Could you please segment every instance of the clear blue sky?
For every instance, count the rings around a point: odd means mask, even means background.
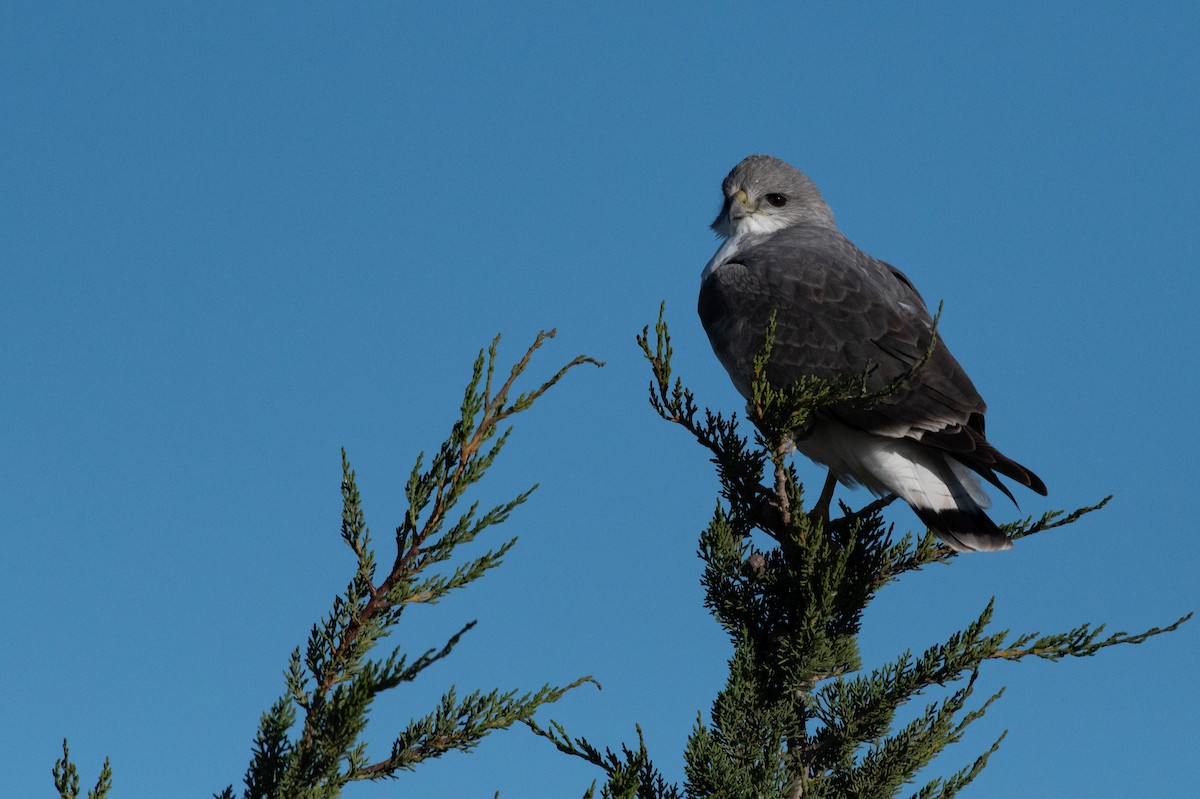
[[[509,359],[543,326],[561,331],[533,368],[538,378],[580,351],[608,361],[606,369],[577,372],[519,423],[509,451],[481,495],[485,502],[542,484],[506,530],[521,537],[507,564],[472,591],[412,617],[397,639],[420,650],[478,617],[456,655],[377,706],[369,736],[383,752],[393,731],[447,688],[524,687],[594,674],[605,690],[580,689],[544,715],[603,745],[632,740],[635,721],[668,777],[680,779],[685,736],[723,682],[728,643],[701,606],[695,536],[711,514],[718,486],[703,451],[649,411],[635,334],[666,300],[680,371],[706,404],[729,412],[742,406],[694,318],[699,272],[716,246],[710,230],[724,173],[747,153],[774,153],[810,173],[857,244],[906,270],[931,303],[947,302],[941,329],[989,402],[991,438],[1046,479],[1051,498],[1021,495],[1024,514],[1117,496],[1110,508],[1076,526],[912,578],[882,593],[863,630],[868,664],[945,639],[996,595],[999,625],[1048,632],[1095,620],[1129,631],[1167,622],[1200,605],[1195,507],[1200,171],[1200,11],[1195,3],[864,4],[824,11],[795,3],[447,4],[8,3],[0,11],[0,528],[3,532],[0,762],[6,797],[52,796],[49,769],[66,735],[89,781],[110,754],[120,799],[207,795],[241,779],[258,717],[280,691],[286,657],[349,577],[353,564],[339,537],[339,446],[359,472],[369,522],[382,540],[399,519],[402,485],[417,452],[442,440],[476,351],[500,330]],[[995,666],[982,686],[1010,688],[973,734],[938,761],[937,774],[955,771],[1008,726],[1012,732],[970,796],[1182,796],[1195,789],[1200,626],[1084,661]],[[348,796],[579,796],[597,773],[517,729],[386,785],[357,786]]]

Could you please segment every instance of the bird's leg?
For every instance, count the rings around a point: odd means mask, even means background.
[[[831,470],[828,474],[821,493],[809,514],[809,518],[814,521],[820,521],[824,527],[828,528],[830,519],[830,508],[833,496],[837,483],[837,479]]]

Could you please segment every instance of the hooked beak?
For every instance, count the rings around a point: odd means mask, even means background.
[[[757,207],[751,205],[745,190],[740,189],[735,193],[727,197],[720,214],[710,227],[723,235],[728,235],[728,226],[733,225],[739,220],[757,212]]]
[[[757,208],[753,206],[749,203],[748,196],[745,190],[740,189],[727,201],[729,217],[731,221],[748,216],[756,212]]]

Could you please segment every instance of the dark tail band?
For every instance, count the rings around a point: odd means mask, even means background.
[[[924,524],[942,541],[956,551],[996,551],[1012,548],[1012,542],[982,510],[950,510],[940,511],[912,506],[914,511]]]

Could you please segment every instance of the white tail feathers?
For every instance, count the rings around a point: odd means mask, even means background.
[[[797,450],[814,461],[828,466],[841,481],[851,485],[860,483],[878,494],[893,493],[909,504],[920,519],[946,544],[957,551],[993,551],[1011,548],[1012,543],[985,513],[991,502],[977,475],[951,455],[907,438],[888,438],[859,431],[834,422],[818,425],[812,436],[796,443]]]

